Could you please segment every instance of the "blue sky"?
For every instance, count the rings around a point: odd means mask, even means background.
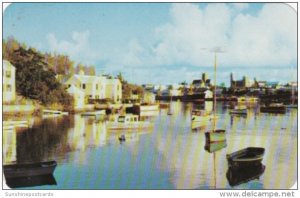
[[[263,4],[257,3],[224,4],[216,3],[109,3],[13,3],[5,10],[3,20],[3,37],[13,36],[17,40],[44,52],[54,52],[68,55],[77,63],[94,64],[98,74],[107,73],[115,75],[120,72],[124,75],[127,80],[138,84],[149,83],[156,83],[167,84],[185,81],[190,82],[194,79],[200,77],[202,72],[206,72],[212,77],[214,57],[210,49],[221,46],[227,53],[218,54],[218,83],[224,82],[228,85],[230,72],[233,72],[236,78],[241,79],[243,75],[260,80],[265,80],[285,82],[296,79],[295,73],[297,66],[297,27],[296,12],[290,7],[284,4],[272,3]]]

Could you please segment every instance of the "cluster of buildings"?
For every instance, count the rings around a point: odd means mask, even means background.
[[[122,84],[119,79],[104,75],[98,76],[85,75],[83,70],[78,73],[80,74],[74,74],[66,78],[56,78],[67,87],[67,92],[74,97],[74,109],[82,109],[87,104],[98,102],[100,103],[108,101],[114,103],[122,103]],[[205,99],[212,97],[212,93],[207,91],[212,87],[211,81],[208,77],[207,73],[203,73],[201,78],[193,80],[191,84],[184,82],[179,84],[165,85],[156,85],[148,84],[142,85],[144,89],[144,96],[142,100],[149,103],[155,102],[155,96],[180,96],[193,95],[201,93],[206,93]],[[297,91],[297,82],[292,82],[286,85],[280,85],[279,82],[273,82],[250,80],[245,76],[240,80],[235,80],[231,72],[230,79],[230,89],[235,91],[254,90],[262,90],[266,89],[273,90],[290,90]],[[16,69],[8,60],[3,60],[3,104],[15,101],[16,97],[16,86],[15,79]],[[216,90],[217,96],[222,93],[222,88],[218,86]],[[134,99],[134,94],[132,94],[132,99]]]
[[[106,100],[115,103],[121,103],[122,99],[122,85],[119,79],[106,76],[95,76],[85,75],[83,71],[80,71],[79,74],[74,74],[68,78],[60,82],[67,86],[67,93],[73,96],[74,100],[74,109],[81,109],[84,105],[90,103],[92,99],[97,101]],[[16,80],[15,76],[16,72],[16,68],[7,60],[3,60],[3,103],[13,103],[16,99]]]

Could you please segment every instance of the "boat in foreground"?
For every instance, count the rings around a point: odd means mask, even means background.
[[[121,115],[116,117],[112,120],[106,122],[107,129],[112,130],[122,130],[127,129],[125,130],[132,129],[144,129],[149,128],[153,126],[150,122],[146,121],[141,121],[139,120],[137,115],[131,114],[127,114],[125,115]]]
[[[6,178],[6,182],[7,186],[11,188],[30,187],[36,186],[51,185],[57,185],[57,183],[55,178],[52,174],[50,175],[45,175],[29,177],[24,177],[10,178]]]
[[[230,185],[231,186],[235,186],[239,185],[243,183],[246,183],[253,180],[258,179],[264,173],[265,169],[265,165],[264,165],[260,163],[259,164],[249,167],[245,168],[231,167],[230,166],[226,174],[227,179]]]
[[[265,149],[261,147],[248,147],[246,148],[226,155],[228,161],[228,165],[231,166],[241,167],[242,166],[250,166],[261,163],[261,160],[262,162],[265,151]]]
[[[3,167],[5,178],[12,178],[25,177],[29,177],[45,175],[52,175],[57,165],[56,161],[47,161],[49,162],[44,162],[25,164],[5,165]]]

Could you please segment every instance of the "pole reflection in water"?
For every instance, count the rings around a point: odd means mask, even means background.
[[[220,149],[226,148],[227,144],[226,145],[226,141],[216,142],[209,142],[207,138],[207,136],[204,137],[206,137],[206,141],[205,141],[206,143],[204,149],[208,152],[213,154],[213,165],[214,185],[214,189],[217,189],[217,172],[216,159],[217,151],[222,150]]]
[[[290,109],[283,115],[256,113],[254,107],[248,108],[248,117],[233,117],[230,125],[231,117],[227,106],[217,105],[217,113],[219,120],[216,126],[226,129],[226,141],[221,144],[206,144],[204,132],[213,128],[209,125],[206,130],[201,130],[193,134],[191,128],[191,112],[194,107],[194,103],[184,103],[172,101],[172,116],[167,115],[168,109],[160,109],[157,115],[152,116],[148,114],[142,118],[153,122],[153,129],[142,131],[123,131],[115,132],[107,131],[105,122],[90,118],[86,118],[79,115],[72,115],[43,119],[37,125],[34,121],[34,127],[21,132],[3,131],[3,164],[17,164],[55,160],[59,165],[56,169],[54,175],[58,185],[45,185],[27,188],[36,189],[213,189],[217,188],[228,189],[236,188],[245,189],[282,189],[289,188],[295,183],[297,174],[297,109]],[[263,163],[266,168],[259,180],[252,180],[232,187],[227,178],[226,154],[249,146],[256,147],[263,147],[269,151],[265,154]],[[238,176],[237,171],[230,169],[233,181]],[[126,141],[120,144],[118,137],[124,134]]]

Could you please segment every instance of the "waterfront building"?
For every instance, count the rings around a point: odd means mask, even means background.
[[[115,103],[120,103],[122,98],[122,85],[119,79],[115,78],[110,78],[112,79],[105,79],[105,98],[110,98]]]
[[[110,99],[114,102],[121,102],[122,96],[122,85],[119,79],[103,76],[97,76],[85,75],[83,70],[82,70],[78,73],[80,74],[75,74],[70,77],[64,84],[67,85],[68,88],[74,85],[77,89],[81,90],[84,94],[85,103],[89,103],[89,101],[93,100]]]
[[[145,91],[143,97],[143,102],[146,103],[151,104],[155,103],[155,94],[151,92],[147,91]]]
[[[74,107],[75,110],[79,110],[83,108],[85,104],[85,95],[83,91],[76,87],[74,86],[76,85],[71,85],[67,90],[67,92],[73,97],[74,105],[73,103]]]
[[[15,79],[16,69],[9,61],[5,60],[3,60],[3,81],[3,102],[11,102],[15,101],[16,97],[16,81]]]

